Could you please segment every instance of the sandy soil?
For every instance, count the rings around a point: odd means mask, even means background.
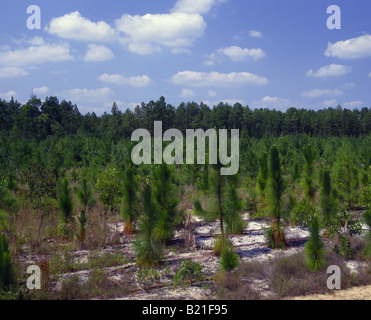
[[[357,287],[346,290],[337,290],[335,291],[331,294],[324,294],[312,295],[301,297],[295,297],[291,299],[294,300],[371,300],[371,286],[366,286],[362,287]]]
[[[229,237],[242,261],[264,261],[287,255],[291,255],[303,250],[304,245],[309,234],[308,229],[290,227],[286,228],[286,238],[290,247],[286,250],[272,250],[265,245],[264,232],[269,225],[263,221],[249,221],[243,235],[233,235]],[[213,255],[212,250],[217,235],[220,231],[218,223],[205,224],[199,218],[192,216],[191,221],[193,227],[194,245],[187,250],[178,248],[176,244],[182,242],[185,230],[177,230],[174,241],[175,245],[166,250],[165,259],[172,275],[176,272],[183,260],[190,259],[201,263],[205,266],[204,270],[209,278],[219,270],[218,258]],[[145,291],[140,287],[135,279],[138,268],[133,262],[122,266],[104,268],[106,275],[111,279],[118,281],[130,278],[129,280],[133,285],[133,292],[126,296],[116,298],[120,300],[160,300],[165,299],[194,300],[213,299],[209,284],[200,287],[194,286],[183,288],[172,288],[168,287],[170,280],[166,277],[160,281],[157,287]],[[109,223],[109,235],[120,234],[120,240],[117,245],[99,249],[95,253],[104,254],[120,251],[124,256],[134,258],[132,245],[133,237],[126,236],[123,231],[125,225],[121,222]],[[330,295],[323,295],[304,297],[304,299],[371,299],[371,286],[363,288],[356,288],[346,291],[340,291]],[[93,270],[84,270],[76,272],[60,274],[59,279],[52,284],[53,290],[61,290],[62,280],[77,276],[80,282],[85,282]],[[254,285],[263,297],[269,298],[270,294],[269,281],[262,281],[256,280]],[[24,255],[20,257],[26,264],[34,264],[51,255],[49,254]],[[80,263],[88,261],[90,252],[85,250],[71,252],[73,260]],[[348,267],[356,272],[358,265],[350,262]],[[250,216],[246,213],[243,217],[247,222]]]

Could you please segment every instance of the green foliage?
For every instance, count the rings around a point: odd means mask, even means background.
[[[317,150],[314,148],[309,144],[303,148],[303,155],[305,160],[304,165],[303,186],[304,192],[308,199],[312,201],[313,201],[314,196],[315,192],[316,189],[313,181],[313,177],[314,165],[317,155]]]
[[[369,184],[364,186],[361,191],[360,193],[361,205],[366,206],[364,207],[370,208],[371,206],[371,183]]]
[[[274,224],[272,226],[267,229],[266,230],[264,234],[266,242],[268,246],[269,247],[273,249],[282,249],[280,250],[286,249],[286,242],[285,235],[281,227],[278,226]]]
[[[336,178],[335,183],[337,189],[339,189],[341,197],[348,202],[348,207],[351,208],[358,194],[357,193],[359,185],[358,176],[358,171],[354,157],[354,149],[350,142],[346,141],[339,149],[337,153],[337,160],[334,165]]]
[[[282,227],[282,219],[288,219],[289,214],[291,209],[289,204],[284,205],[283,198],[286,187],[282,176],[281,169],[281,164],[279,152],[276,146],[273,146],[270,151],[269,166],[269,177],[267,189],[267,212],[270,217],[274,218],[271,229],[266,236],[269,245],[273,248],[285,248],[285,240],[284,233]]]
[[[155,234],[158,240],[164,244],[169,243],[173,239],[175,226],[180,225],[183,219],[183,213],[177,209],[179,201],[176,195],[176,191],[174,181],[174,175],[172,169],[167,164],[163,163],[155,168],[155,177],[153,193],[158,207],[158,220],[155,229]]]
[[[336,197],[336,192],[333,191],[331,185],[330,173],[327,169],[323,173],[322,177],[320,197],[320,208],[323,222],[325,227],[329,227],[333,224],[336,217],[336,213],[338,209],[338,205]]]
[[[101,173],[96,183],[96,187],[99,193],[99,198],[102,203],[104,207],[104,241],[106,245],[107,233],[107,214],[112,213],[116,210],[120,202],[122,195],[122,181],[120,176],[121,172],[115,168],[108,167]]]
[[[364,253],[365,257],[369,260],[371,260],[371,209],[368,209],[364,214],[364,219],[369,229],[368,233],[366,235],[365,240],[365,244]]]
[[[94,204],[93,191],[88,182],[86,178],[84,178],[80,183],[76,191],[76,197],[79,203],[83,208],[85,210],[86,210],[91,206]]]
[[[86,213],[90,206],[94,205],[93,191],[89,185],[86,178],[84,178],[80,183],[76,191],[76,197],[79,203],[82,207],[80,211],[80,214],[78,218],[79,224],[79,233],[78,237],[79,239],[82,243],[82,245],[85,239],[86,235],[86,233],[85,226],[87,222]]]
[[[133,166],[129,165],[125,172],[125,177],[123,189],[123,197],[121,210],[121,214],[125,222],[125,232],[129,234],[133,234],[133,224],[137,219],[139,215],[139,211],[137,193],[138,184],[135,176]]]
[[[153,284],[158,280],[160,279],[160,273],[155,269],[147,267],[143,268],[140,268],[137,273],[136,277],[137,277],[138,282],[146,286],[152,285]]]
[[[15,276],[14,269],[12,261],[12,258],[9,249],[7,240],[5,236],[5,234],[0,234],[0,291],[7,291],[12,288],[11,287],[15,285]]]
[[[238,254],[234,251],[233,247],[228,247],[224,248],[219,262],[220,266],[223,271],[231,271],[237,267],[239,263],[239,259]]]
[[[71,189],[70,190],[69,184],[67,178],[66,180],[65,178],[60,187],[59,195],[58,200],[58,207],[60,211],[61,215],[60,214],[62,223],[67,223],[71,221],[73,213],[74,206]]]
[[[225,231],[229,234],[242,234],[246,226],[246,224],[242,217],[241,212],[244,207],[244,203],[238,196],[236,188],[232,184],[227,190],[227,196],[225,200],[226,201],[225,205],[226,211],[225,217],[226,225]]]
[[[5,231],[10,228],[9,220],[9,216],[7,212],[3,210],[0,209],[0,233]]]
[[[42,211],[43,214],[50,210],[50,203],[49,198],[56,198],[56,182],[51,171],[46,169],[42,166],[38,164],[33,164],[26,170],[21,172],[20,182],[21,186],[19,193],[28,200],[30,201],[34,209],[38,209]]]
[[[190,285],[196,284],[205,280],[206,276],[203,270],[204,270],[204,266],[200,263],[198,262],[194,262],[190,260],[184,260],[181,264],[180,269],[175,273],[174,278],[174,285],[179,286],[191,284]]]
[[[241,216],[241,212],[244,206],[243,201],[238,196],[237,191],[235,186],[236,178],[235,176],[222,176],[220,171],[221,169],[221,164],[220,163],[210,167],[209,179],[209,190],[207,196],[207,209],[203,208],[200,201],[197,199],[193,201],[194,209],[195,213],[203,218],[205,222],[212,222],[219,219],[220,223],[221,233],[224,237],[225,232],[232,234],[240,234],[245,230],[246,225]],[[221,251],[217,254],[220,255]]]
[[[153,198],[151,187],[147,184],[144,189],[141,196],[143,208],[143,212],[140,218],[139,225],[139,231],[137,234],[136,239],[134,243],[134,250],[137,257],[137,263],[142,266],[147,267],[145,266],[154,267],[160,264],[162,256],[162,246],[160,241],[155,237],[154,230],[158,221],[158,208]]]
[[[267,182],[269,169],[268,168],[268,154],[265,152],[259,159],[258,161],[259,165],[259,173],[257,179],[257,189],[260,196],[263,201],[264,201],[265,195],[265,190]]]
[[[232,247],[232,245],[227,235],[226,234],[222,234],[218,236],[214,245],[213,251],[216,256],[221,256],[222,253],[224,249]]]
[[[316,214],[312,219],[312,220],[308,228],[310,235],[304,249],[305,253],[305,258],[307,265],[311,270],[315,272],[320,270],[324,265],[325,259],[324,261],[325,251],[325,245],[320,235],[321,228],[320,227],[320,219]]]
[[[106,210],[112,213],[116,210],[121,200],[122,194],[122,185],[121,172],[115,168],[108,167],[102,172],[97,181],[96,186],[99,193],[99,198]]]
[[[316,214],[317,210],[316,209],[308,199],[303,199],[296,205],[293,212],[293,216],[292,220],[293,224],[304,227],[307,227],[315,214]]]
[[[333,246],[333,251],[341,256],[346,260],[350,260],[352,259],[354,254],[354,250],[351,246],[351,242],[349,238],[346,235],[340,234],[338,236],[340,244],[335,244],[334,248]]]

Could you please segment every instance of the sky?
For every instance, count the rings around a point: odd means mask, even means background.
[[[221,102],[232,104],[238,102],[245,106],[283,110],[290,107],[318,109],[340,106],[351,109],[371,106],[371,0],[361,0],[160,0],[49,1],[0,0],[0,99],[9,100],[11,96],[23,104],[34,94],[43,100],[48,96],[55,96],[77,104],[81,113],[94,112],[99,115],[110,111],[114,101],[122,111],[164,96],[167,103],[177,106],[182,102],[204,102],[211,107]],[[329,29],[327,21],[333,14],[326,11],[330,5],[337,5],[341,11],[341,20],[330,19],[331,23],[341,21],[341,29]],[[27,21],[35,22],[33,12],[27,13],[27,8],[33,4],[40,8],[40,29],[29,29]]]

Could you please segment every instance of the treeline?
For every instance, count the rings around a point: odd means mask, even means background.
[[[232,106],[224,103],[220,103],[212,108],[202,103],[198,104],[194,102],[182,103],[177,107],[167,104],[163,96],[158,101],[151,101],[137,106],[134,111],[128,109],[123,113],[114,102],[110,115],[106,112],[99,117],[93,112],[82,115],[76,105],[69,101],[59,101],[57,97],[48,97],[43,101],[34,95],[24,106],[12,98],[9,102],[0,99],[0,131],[8,135],[12,135],[22,139],[43,140],[51,136],[65,136],[78,133],[82,133],[99,138],[105,137],[117,142],[120,138],[129,138],[134,130],[140,128],[152,130],[154,121],[159,120],[163,121],[163,130],[177,128],[183,132],[187,129],[210,128],[240,129],[243,135],[256,138],[261,138],[267,133],[276,136],[284,135],[305,134],[312,136],[356,136],[369,134],[371,127],[371,108],[366,108],[350,110],[340,107],[323,109],[318,111],[303,109],[290,108],[285,112],[267,109],[252,109],[237,103]]]

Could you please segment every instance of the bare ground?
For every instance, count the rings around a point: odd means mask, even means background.
[[[124,279],[130,283],[131,290],[123,296],[118,296],[114,299],[121,300],[196,300],[215,299],[213,288],[213,281],[206,281],[200,286],[177,287],[171,286],[171,277],[180,266],[181,261],[189,259],[199,262],[205,266],[205,271],[209,279],[219,270],[218,258],[213,255],[212,250],[216,236],[219,232],[219,223],[204,224],[199,218],[192,216],[191,223],[194,227],[192,234],[194,238],[194,245],[187,249],[183,248],[184,229],[177,231],[173,244],[166,250],[165,259],[167,268],[170,270],[168,275],[163,277],[155,285],[145,288],[138,283],[136,276],[139,269],[134,263],[128,263],[122,266],[102,268],[109,279],[118,283]],[[287,250],[273,250],[266,246],[264,238],[264,231],[269,225],[263,221],[249,221],[244,233],[240,235],[231,235],[230,239],[242,261],[263,261],[270,260],[280,257],[294,254],[303,250],[305,242],[309,234],[306,229],[290,227],[286,229],[287,240],[289,245]],[[132,245],[134,237],[126,236],[123,231],[124,227],[122,222],[109,223],[109,235],[119,234],[119,244],[97,250],[98,254],[104,254],[116,252],[120,252],[134,262],[134,256]],[[349,299],[369,299],[371,294],[371,286],[362,288],[355,288],[350,290],[337,292],[332,295],[319,295],[304,297],[310,299],[324,299],[328,298]],[[60,274],[52,284],[53,290],[58,291],[62,288],[62,280],[77,276],[82,284],[86,282],[93,270],[90,269]],[[256,279],[253,283],[254,288],[264,297],[269,299],[271,293],[268,281]],[[26,265],[35,264],[44,258],[50,258],[50,254],[24,255],[20,257]],[[71,252],[73,260],[78,263],[86,262],[89,258],[90,251],[85,250]],[[356,268],[351,262],[348,268]],[[245,214],[243,219],[248,220],[249,216]],[[94,299],[104,299],[104,297],[97,297]]]

